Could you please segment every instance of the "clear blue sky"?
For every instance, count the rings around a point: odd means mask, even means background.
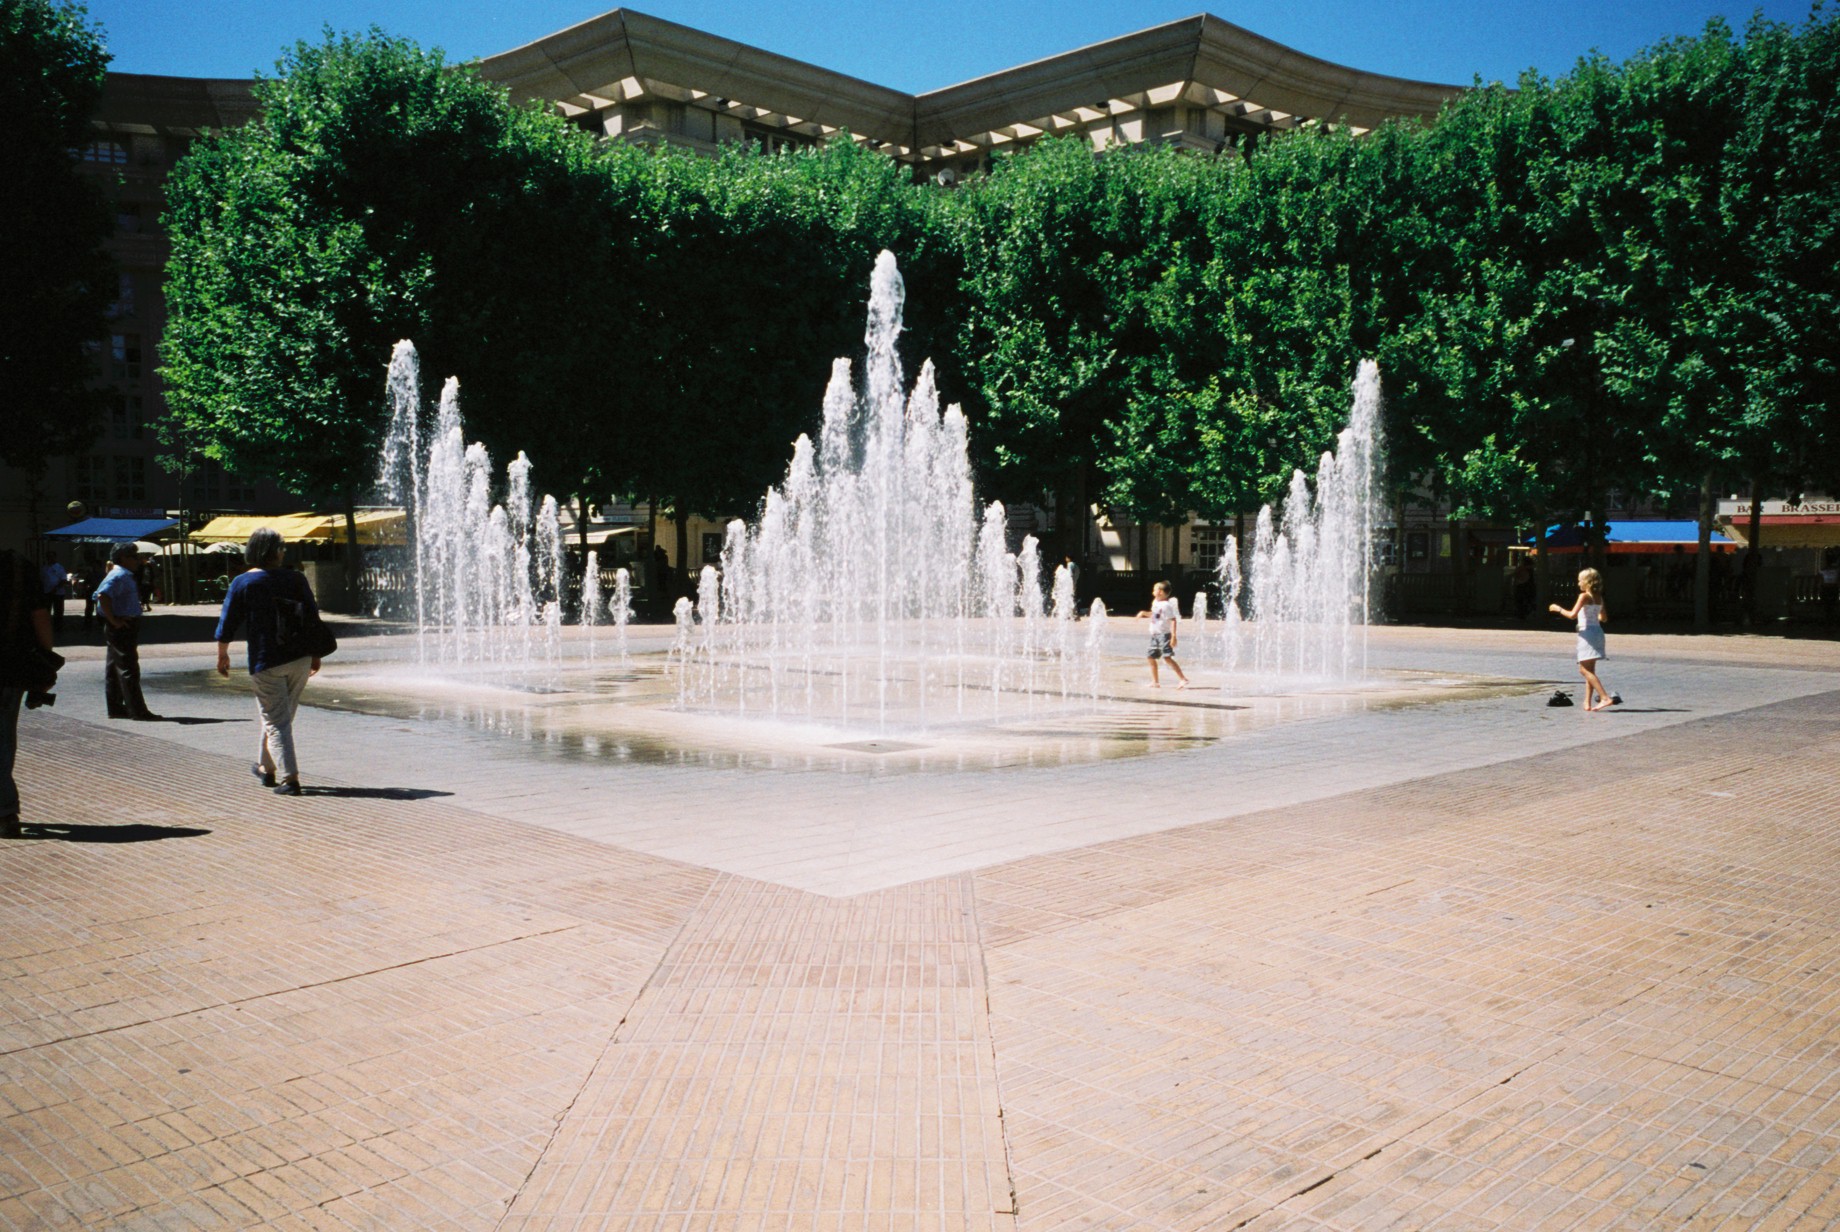
[[[1310,54],[1351,67],[1436,82],[1466,84],[1475,77],[1510,81],[1528,66],[1558,76],[1593,48],[1618,59],[1670,36],[1697,33],[1715,15],[1741,28],[1753,11],[1796,24],[1808,17],[1808,0],[1423,0],[1292,0],[1286,4],[1249,5],[1231,0],[933,0],[875,5],[829,0],[640,0],[637,10],[899,89],[918,93],[1204,11]],[[354,31],[374,25],[464,60],[509,49],[609,10],[608,0],[233,0],[93,0],[89,14],[104,27],[117,71],[242,78],[271,69],[282,48],[300,39],[317,40],[322,26]]]

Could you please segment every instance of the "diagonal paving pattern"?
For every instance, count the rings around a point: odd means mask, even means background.
[[[323,794],[280,800],[250,788],[238,750],[248,725],[101,725],[68,680],[58,714],[25,716],[20,781],[37,831],[0,847],[0,1228],[927,1228],[1830,1228],[1840,1221],[1840,1044],[1833,973],[1840,958],[1840,648],[1830,643],[1627,638],[1614,683],[1656,712],[1583,716],[1505,697],[1317,722],[1193,753],[1039,772],[855,776],[570,763],[497,738],[324,711],[309,715],[308,757],[339,758]],[[1400,664],[1529,675],[1535,652],[1517,635],[1402,631],[1382,648]],[[660,814],[682,859],[620,843],[624,817]],[[949,859],[907,831],[932,823],[950,830]],[[842,842],[801,865],[798,845]]]

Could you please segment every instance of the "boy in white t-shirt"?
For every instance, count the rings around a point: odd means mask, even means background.
[[[1170,596],[1167,583],[1160,581],[1153,585],[1153,600],[1149,610],[1138,613],[1139,618],[1149,618],[1150,643],[1148,657],[1153,687],[1160,687],[1159,661],[1166,661],[1178,679],[1178,688],[1186,688],[1188,680],[1174,657],[1179,617],[1179,606]]]

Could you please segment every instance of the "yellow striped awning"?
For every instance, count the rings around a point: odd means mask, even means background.
[[[304,513],[262,516],[248,515],[226,515],[215,518],[190,536],[193,540],[203,542],[243,542],[256,528],[267,527],[274,529],[289,543],[342,543],[347,536],[343,514]],[[406,518],[400,509],[361,510],[355,517],[359,543],[363,546],[398,545],[405,541]]]

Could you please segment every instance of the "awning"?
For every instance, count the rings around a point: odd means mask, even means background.
[[[273,528],[289,543],[343,543],[347,537],[343,514],[298,513],[285,515],[228,515],[217,517],[191,536],[198,542],[245,542],[252,532],[261,527]],[[404,543],[405,516],[400,509],[361,510],[355,517],[359,543],[363,546],[391,545]]]
[[[136,519],[91,518],[44,533],[44,537],[84,543],[110,544],[150,539],[177,526],[177,521],[172,519]]]
[[[1820,514],[1765,514],[1760,519],[1760,546],[1768,548],[1822,548],[1840,546],[1840,515]],[[1743,546],[1749,546],[1749,516],[1741,516],[1727,519],[1722,515],[1718,524],[1736,541]]]
[[[1624,520],[1604,523],[1606,551],[1611,554],[1673,553],[1676,549],[1686,551],[1695,548],[1698,540],[1698,523],[1690,520]],[[1571,554],[1584,552],[1586,545],[1583,528],[1576,526],[1554,526],[1549,529],[1545,546],[1555,554]],[[1710,549],[1716,552],[1731,552],[1737,545],[1727,536],[1714,531],[1710,538]],[[1528,543],[1537,546],[1537,542],[1529,538]]]
[[[625,536],[638,534],[639,528],[635,526],[601,527],[597,528],[591,523],[586,535],[586,543],[589,549],[604,547],[615,539]],[[582,542],[581,536],[573,530],[564,530],[562,538],[567,547],[578,547]]]
[[[323,516],[309,513],[282,515],[227,515],[216,517],[191,535],[192,540],[203,542],[245,542],[254,531],[264,527],[273,529],[289,542],[307,542],[322,538],[329,519]]]

